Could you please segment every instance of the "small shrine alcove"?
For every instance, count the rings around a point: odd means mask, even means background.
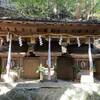
[[[25,57],[23,60],[23,70],[21,74],[21,77],[27,79],[38,79],[39,77],[39,73],[36,73],[37,70],[40,63],[40,61],[39,57]]]
[[[50,73],[48,71],[49,64],[48,64],[50,60],[51,66],[51,72],[53,70],[56,74],[57,62],[57,58],[59,55],[60,57],[62,53],[61,50],[61,45],[60,47],[59,43],[57,39],[52,39],[51,37],[51,42],[47,40],[44,38],[42,38],[42,43],[43,41],[42,46],[39,40],[37,39],[35,44],[34,47],[34,52],[35,56],[38,56],[40,60],[40,64],[42,64],[42,66],[46,69],[44,70],[48,70],[46,72]],[[49,49],[49,42],[51,44]]]
[[[100,55],[97,57],[95,58],[95,62],[94,71],[95,69],[94,73],[94,77],[99,80],[100,80],[100,57],[99,59]]]
[[[72,81],[74,77],[73,74],[73,62],[74,64],[73,59],[70,55],[66,54],[67,55],[63,55],[57,58],[57,78],[60,79],[65,80]]]
[[[89,75],[90,74],[90,70],[89,59],[88,54],[71,54],[71,55],[74,60],[74,79],[76,79],[80,80],[80,76],[83,75]],[[94,75],[94,77],[98,79],[100,79],[99,73],[100,74],[99,66],[100,62],[99,64],[100,60],[99,57],[100,55],[98,54],[92,54],[93,64],[93,70],[92,68]]]

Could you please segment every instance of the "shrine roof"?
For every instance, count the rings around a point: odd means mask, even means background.
[[[43,35],[66,35],[64,36],[71,35],[77,36],[86,35],[100,35],[100,21],[98,20],[84,20],[80,21],[76,20],[58,20],[42,19],[33,19],[23,18],[25,19],[18,17],[20,18],[12,18],[6,17],[8,18],[2,17],[0,20],[0,35],[6,35],[7,33],[8,32],[13,33],[17,35],[26,36],[35,36],[40,34]]]
[[[60,20],[56,19],[44,18],[33,18],[22,16],[18,17],[20,16],[16,17],[18,16],[14,17],[0,17],[0,20],[5,20],[3,21],[8,20],[9,20],[13,22],[14,21],[22,21],[23,23],[23,21],[27,22],[28,21],[35,22],[39,23],[38,22],[42,23],[40,22],[44,23],[46,22],[47,23],[76,23],[89,24],[100,24],[100,19],[94,19],[84,20],[70,19],[58,19]]]

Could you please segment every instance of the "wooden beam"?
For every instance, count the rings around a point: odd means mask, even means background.
[[[86,23],[88,24],[84,23],[59,23],[43,22],[35,22],[31,21],[33,22],[29,21],[16,21],[2,20],[4,21],[0,20],[0,31],[2,34],[3,32],[5,36],[7,33],[8,32],[18,35],[25,36],[33,35],[33,36],[41,34],[42,35],[49,35],[53,34],[58,35],[73,35],[77,36],[86,35],[99,35],[100,33],[100,24],[90,24]]]

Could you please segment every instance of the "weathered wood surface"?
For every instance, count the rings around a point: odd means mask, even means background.
[[[24,21],[8,20],[0,20],[0,35],[4,35],[8,33],[6,32],[9,32],[17,35],[28,36],[32,35],[36,37],[36,35],[42,34],[43,35],[73,35],[77,36],[78,34],[78,36],[87,35],[100,35],[100,24],[98,23],[91,23],[93,24],[89,23],[73,22],[68,23],[70,22],[63,23],[65,22],[45,22],[39,21],[41,22],[31,21]]]

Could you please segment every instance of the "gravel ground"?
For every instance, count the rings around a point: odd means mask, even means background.
[[[58,82],[39,82],[38,80],[36,81],[26,81],[14,83],[0,83],[0,100],[100,100],[100,85],[99,81],[98,83],[90,83],[84,84],[69,82],[59,80]]]

